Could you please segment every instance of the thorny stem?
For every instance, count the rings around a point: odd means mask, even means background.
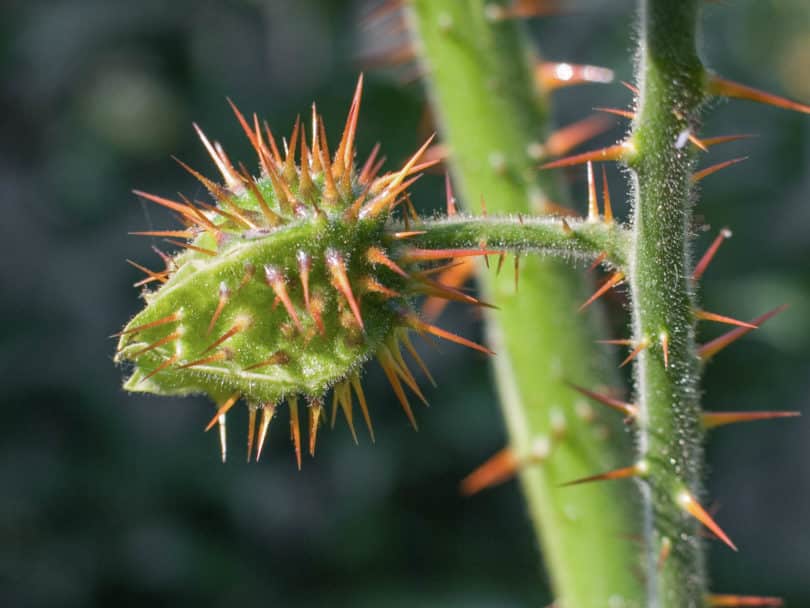
[[[693,157],[683,135],[688,130],[696,132],[699,108],[703,100],[704,71],[696,53],[695,42],[698,0],[642,0],[639,60],[640,105],[631,140],[636,150],[627,161],[632,171],[636,194],[629,281],[632,300],[633,343],[649,342],[636,361],[635,375],[639,420],[639,458],[649,466],[646,478],[641,482],[645,525],[647,605],[676,608],[703,605],[706,590],[705,559],[697,521],[684,510],[687,493],[700,501],[703,454],[698,387],[699,366],[694,333],[693,296],[689,276],[690,259],[689,242],[691,218]],[[671,554],[663,563],[658,559],[663,546],[671,544]]]
[[[576,308],[590,295],[584,281],[558,261],[529,256],[521,260],[520,287],[516,294],[511,273],[480,273],[486,299],[497,302],[500,310],[487,315],[487,336],[495,356],[495,374],[512,451],[523,457],[537,446],[551,446],[541,465],[523,467],[520,476],[529,512],[552,580],[557,606],[568,608],[600,608],[611,605],[638,606],[643,592],[636,576],[637,550],[625,537],[634,533],[631,503],[620,482],[560,488],[567,481],[619,466],[626,458],[627,440],[620,423],[605,415],[598,424],[582,415],[584,402],[564,381],[596,386],[613,381],[594,352],[593,340],[604,336],[595,330],[593,313],[577,317]],[[541,149],[548,122],[547,100],[532,79],[533,56],[520,25],[516,20],[492,20],[491,0],[412,0],[409,5],[412,31],[426,75],[433,108],[444,143],[449,148],[452,174],[467,209],[477,208],[482,195],[491,214],[543,213],[549,200],[564,202],[558,176],[536,170],[541,159],[530,154]]]
[[[406,240],[406,245],[430,248],[460,248],[479,249],[481,243],[485,243],[488,250],[499,250],[509,254],[524,254],[537,253],[569,259],[579,259],[589,263],[602,254],[605,263],[619,270],[625,271],[631,235],[627,229],[615,224],[595,223],[579,220],[552,218],[495,217],[459,217],[428,220],[411,226],[412,230],[425,233]]]

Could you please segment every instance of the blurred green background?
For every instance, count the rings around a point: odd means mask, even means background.
[[[505,442],[485,359],[450,345],[422,351],[441,386],[428,392],[432,408],[419,411],[420,433],[412,432],[375,363],[365,378],[379,441],[354,446],[344,425],[322,436],[317,457],[297,473],[283,418],[271,431],[263,463],[247,466],[242,459],[247,413],[229,416],[231,463],[220,465],[216,435],[201,432],[213,409],[205,399],[150,398],[121,392],[122,371],[112,364],[114,341],[109,339],[140,306],[128,258],[154,268],[161,264],[147,242],[126,232],[174,225],[170,216],[135,199],[133,187],[171,197],[178,191],[201,197],[200,187],[169,158],[172,153],[213,176],[213,170],[190,126],[195,120],[237,159],[253,158],[224,99],[230,95],[245,112],[259,111],[280,134],[317,99],[332,140],[338,136],[358,71],[367,70],[367,85],[359,137],[361,155],[380,140],[393,168],[420,143],[425,98],[410,69],[372,69],[368,57],[390,48],[398,35],[390,23],[363,29],[360,21],[375,3],[304,0],[231,1],[5,0],[0,9],[0,244],[0,366],[3,407],[0,449],[0,605],[12,607],[146,606],[541,606],[551,601],[517,487],[513,482],[468,500],[458,496],[458,481]],[[716,148],[702,164],[747,154],[748,162],[705,180],[697,212],[699,253],[726,224],[735,232],[705,277],[704,308],[747,319],[786,301],[790,310],[720,357],[707,370],[705,403],[715,409],[810,409],[810,117],[739,102],[718,104],[707,116],[705,134],[758,133],[760,138]],[[709,444],[709,491],[720,509],[717,518],[742,550],[737,555],[712,542],[711,565],[715,591],[784,595],[794,607],[810,605],[810,431],[807,418],[718,430]],[[702,51],[709,64],[728,77],[810,102],[810,8],[805,0],[737,0],[706,5]],[[580,2],[573,12],[530,23],[548,58],[610,66],[629,81],[635,28],[631,1]],[[582,117],[595,105],[625,107],[630,95],[619,83],[557,92],[556,117],[562,125]],[[415,191],[415,201],[424,212],[442,206],[442,178],[428,175]],[[441,325],[469,336],[481,336],[474,312],[450,307]],[[583,201],[581,172],[571,174],[573,191]],[[619,173],[613,171],[614,199],[626,188]],[[602,143],[621,137],[622,124],[602,138]],[[612,305],[616,327],[623,323],[621,307]]]

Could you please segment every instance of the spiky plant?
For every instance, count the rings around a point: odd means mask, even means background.
[[[165,261],[166,269],[150,272],[138,285],[160,284],[157,290],[143,293],[147,306],[121,331],[116,360],[135,364],[125,389],[166,395],[207,394],[218,406],[208,429],[219,423],[223,461],[226,456],[226,414],[242,398],[249,408],[248,459],[256,437],[257,460],[278,404],[286,401],[297,462],[301,467],[300,399],[307,410],[310,454],[314,454],[327,391],[331,389],[333,414],[340,405],[356,441],[353,419],[353,392],[373,439],[373,429],[360,378],[360,366],[373,356],[379,361],[412,426],[418,425],[403,386],[425,399],[401,352],[404,347],[427,374],[408,333],[431,334],[488,353],[488,349],[419,319],[412,300],[422,294],[479,305],[479,300],[433,280],[432,262],[494,252],[481,250],[431,250],[405,244],[420,233],[391,225],[391,216],[399,205],[410,207],[406,191],[421,171],[436,162],[418,163],[430,140],[398,171],[381,175],[376,148],[359,171],[354,165],[354,143],[362,91],[360,78],[339,146],[330,153],[322,120],[313,105],[310,143],[302,123],[296,122],[283,156],[268,126],[263,132],[255,114],[252,127],[234,105],[234,113],[257,154],[262,175],[255,179],[242,164],[237,171],[219,144],[212,144],[198,127],[198,134],[224,180],[223,186],[182,165],[208,189],[216,203],[177,201],[141,192],[135,193],[178,214],[185,227],[181,230],[149,231],[135,234],[164,237],[183,250]],[[262,417],[256,430],[257,411]]]
[[[747,323],[697,307],[697,282],[728,232],[723,230],[707,253],[695,264],[692,259],[692,211],[698,181],[743,159],[732,159],[697,171],[697,151],[745,136],[699,137],[700,115],[708,100],[719,96],[744,98],[807,113],[810,107],[716,77],[703,66],[696,53],[698,1],[642,0],[639,5],[639,44],[636,81],[634,110],[603,109],[633,121],[632,130],[624,140],[606,148],[542,164],[540,170],[588,164],[589,222],[612,226],[613,218],[605,177],[604,212],[600,218],[592,163],[617,161],[629,169],[631,214],[627,229],[628,246],[622,262],[606,251],[596,254],[596,263],[611,263],[609,277],[585,304],[621,285],[628,285],[631,336],[603,341],[628,347],[629,353],[621,365],[634,362],[635,397],[630,403],[604,391],[573,387],[589,398],[619,412],[634,427],[638,453],[635,464],[581,478],[580,482],[634,477],[639,480],[644,528],[643,566],[646,606],[777,605],[778,599],[708,594],[700,523],[734,549],[733,543],[701,505],[704,431],[726,423],[798,415],[794,412],[705,412],[699,403],[701,369],[709,358],[780,311],[782,306]],[[412,0],[406,3],[414,40],[413,55],[421,60],[431,98],[455,174],[472,196],[482,183],[481,172],[525,176],[526,154],[548,152],[542,145],[523,145],[500,167],[481,166],[481,157],[493,140],[483,139],[476,159],[469,149],[477,143],[467,126],[475,121],[489,121],[480,131],[529,131],[528,137],[543,137],[543,125],[537,118],[538,109],[547,105],[548,81],[527,78],[537,62],[515,19],[540,15],[558,9],[557,3],[527,0],[503,1]],[[554,520],[541,509],[535,519],[561,606],[605,606],[611,601],[633,603],[635,597],[584,592],[593,576],[612,576],[601,562],[583,580],[576,554],[559,550],[560,531],[551,529]],[[531,420],[531,413],[514,414],[537,403],[529,391],[539,383],[535,378],[496,374],[505,396],[505,418]],[[510,307],[508,317],[488,316],[492,334],[517,338],[530,313]],[[695,324],[701,319],[739,326],[705,345],[695,344]],[[530,505],[553,500],[561,490],[548,484],[549,471],[545,487],[523,481]],[[617,542],[603,561],[616,563],[626,558]],[[525,431],[510,424],[514,453]],[[565,82],[579,79],[573,65],[563,64]],[[503,470],[504,453],[487,465]],[[486,294],[499,288],[485,275]],[[635,569],[635,560],[621,563],[624,573]],[[522,476],[537,475],[531,466],[522,468]],[[496,194],[487,191],[488,198],[498,200],[503,188]],[[619,578],[606,586],[619,587]],[[524,196],[523,209],[532,203]]]
[[[360,375],[364,362],[376,356],[411,423],[417,425],[404,388],[425,399],[401,352],[404,347],[429,377],[409,338],[409,332],[439,336],[490,354],[490,350],[432,325],[416,312],[415,299],[423,295],[480,306],[485,304],[435,276],[459,282],[467,275],[446,263],[478,256],[497,256],[497,270],[508,252],[518,261],[543,252],[604,266],[612,274],[580,307],[585,309],[613,287],[629,286],[632,336],[608,341],[631,349],[623,364],[634,364],[635,398],[628,402],[595,387],[570,382],[582,374],[572,368],[568,355],[579,354],[587,332],[569,331],[544,345],[563,353],[562,368],[544,385],[565,404],[563,410],[526,397],[533,356],[541,356],[526,329],[535,310],[520,309],[524,296],[506,296],[502,279],[484,278],[485,290],[509,317],[488,316],[488,339],[503,352],[496,368],[513,443],[468,481],[475,490],[520,471],[547,552],[560,606],[778,606],[778,599],[708,594],[700,524],[734,549],[732,541],[702,506],[704,431],[723,424],[792,415],[796,412],[707,412],[699,404],[699,377],[705,361],[776,314],[781,307],[748,322],[701,310],[696,304],[696,284],[725,236],[723,231],[704,257],[692,264],[691,210],[697,182],[735,161],[696,170],[696,151],[737,137],[700,138],[699,111],[712,96],[742,97],[809,113],[810,108],[711,75],[694,51],[698,1],[642,0],[636,110],[613,110],[633,120],[632,132],[618,145],[538,165],[549,149],[522,145],[521,131],[542,124],[541,95],[530,77],[534,67],[513,17],[536,13],[543,3],[416,0],[408,3],[447,150],[438,155],[450,164],[468,199],[475,182],[497,213],[477,218],[458,213],[448,180],[446,217],[423,220],[412,213],[407,189],[420,172],[439,161],[424,159],[430,139],[397,171],[381,175],[376,148],[360,170],[355,168],[355,139],[363,82],[358,83],[340,144],[330,153],[323,124],[314,107],[309,139],[298,121],[282,155],[269,129],[233,110],[258,157],[260,175],[254,178],[241,163],[237,171],[221,147],[198,133],[225,182],[221,185],[186,167],[212,193],[214,204],[138,194],[179,214],[183,229],[140,233],[170,239],[184,251],[165,259],[165,271],[148,271],[142,285],[160,284],[144,294],[147,305],[121,332],[116,359],[135,367],[124,387],[159,394],[208,394],[218,407],[208,429],[218,424],[225,459],[225,415],[241,399],[249,407],[248,456],[260,454],[268,426],[282,402],[289,408],[291,434],[299,467],[301,462],[300,401],[307,410],[310,453],[314,453],[327,395],[331,389],[332,418],[340,407],[352,430],[355,398],[372,433]],[[624,521],[630,512],[596,493],[576,503],[558,486],[626,478],[639,480],[645,549],[637,556],[618,537],[611,543],[605,521]],[[595,438],[589,414],[574,398],[577,394],[619,412],[636,436],[638,454],[633,464],[577,478],[561,479],[591,462],[614,459],[614,447],[582,448]],[[537,171],[586,163],[589,186],[588,217],[572,217],[550,201],[554,182]],[[591,162],[621,161],[632,175],[632,214],[626,225],[614,219],[606,187],[601,211]],[[576,289],[562,279],[558,267],[545,264],[523,270],[530,281],[529,305],[537,302],[542,285],[565,292],[556,302],[568,302]],[[702,346],[695,343],[695,324],[700,319],[737,325],[731,332]],[[582,510],[608,508],[583,542],[582,524],[570,525],[572,503]],[[510,135],[500,145],[520,145],[518,149],[488,150],[462,145],[465,132],[489,146],[492,133]],[[514,115],[476,115],[490,100]],[[630,575],[637,560],[644,565],[644,592]],[[582,569],[585,558],[596,568]]]

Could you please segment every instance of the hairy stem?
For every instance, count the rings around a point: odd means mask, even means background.
[[[530,517],[541,545],[557,599],[555,605],[570,608],[599,608],[610,605],[637,606],[643,591],[635,575],[636,549],[625,537],[635,531],[629,492],[618,483],[560,488],[560,484],[626,463],[627,437],[609,416],[596,424],[585,413],[582,400],[566,385],[565,380],[596,386],[612,379],[595,353],[593,340],[604,335],[596,332],[593,314],[577,317],[576,308],[589,295],[587,285],[560,262],[531,256],[521,262],[519,294],[509,273],[481,272],[480,277],[486,297],[498,303],[500,310],[487,316],[487,337],[495,352],[495,374],[512,450],[519,455],[529,454],[536,445],[552,445],[543,465],[525,466],[520,475]],[[491,19],[493,2],[482,0],[411,0],[411,28],[427,75],[429,92],[455,181],[468,208],[485,196],[489,212],[508,214],[545,212],[550,201],[565,199],[557,180],[551,173],[540,174],[530,151],[541,150],[549,119],[546,100],[532,78],[533,57],[518,21]]]
[[[627,161],[633,171],[636,193],[629,281],[632,299],[633,342],[649,344],[638,357],[635,371],[639,416],[639,451],[648,471],[641,488],[644,498],[648,605],[677,608],[703,605],[706,590],[704,553],[697,522],[684,508],[688,500],[699,500],[703,457],[698,387],[699,363],[695,345],[689,242],[691,220],[693,156],[683,134],[696,131],[699,108],[703,100],[704,73],[695,48],[698,0],[642,0],[639,63],[640,106],[631,140],[636,150]],[[673,547],[667,560],[658,559],[668,546]]]
[[[537,253],[570,259],[579,259],[590,262],[599,255],[606,254],[603,261],[620,270],[625,270],[631,235],[627,229],[615,224],[595,223],[581,220],[535,217],[530,218],[489,216],[485,217],[472,217],[458,216],[427,221],[411,226],[412,230],[423,233],[407,240],[405,245],[432,248],[452,248],[481,249],[481,243],[486,243],[486,248],[513,254]]]

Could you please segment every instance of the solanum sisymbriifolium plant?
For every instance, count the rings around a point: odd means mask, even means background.
[[[341,411],[357,441],[355,405],[374,439],[362,378],[367,361],[377,359],[412,426],[418,426],[410,401],[426,399],[417,375],[432,379],[410,338],[415,335],[443,338],[491,355],[510,444],[463,482],[469,494],[519,475],[560,608],[634,606],[780,606],[779,598],[710,593],[705,564],[705,533],[738,549],[710,511],[703,487],[706,431],[725,424],[798,415],[792,411],[717,411],[702,407],[702,370],[710,359],[782,310],[781,305],[748,322],[701,308],[699,281],[729,231],[723,230],[704,256],[693,251],[695,206],[701,180],[740,160],[698,167],[699,153],[742,136],[704,136],[700,119],[713,98],[742,98],[808,114],[810,107],[721,78],[704,65],[697,51],[699,1],[641,0],[638,10],[638,43],[632,107],[606,110],[630,120],[629,133],[615,145],[554,160],[600,129],[592,119],[558,133],[550,130],[549,91],[576,81],[610,81],[610,69],[540,61],[518,19],[547,11],[548,2],[468,0],[413,0],[384,4],[382,13],[397,11],[406,22],[411,41],[404,55],[419,62],[438,130],[398,169],[384,171],[378,148],[358,157],[356,134],[361,125],[362,76],[336,146],[329,147],[327,130],[316,108],[282,140],[255,115],[246,118],[232,103],[234,115],[256,155],[248,168],[196,129],[218,172],[216,180],[185,166],[211,195],[210,202],[138,192],[140,197],[174,211],[181,226],[141,233],[171,240],[180,250],[142,280],[146,305],[120,332],[116,359],[131,369],[124,388],[163,395],[206,394],[217,404],[208,429],[218,426],[225,460],[228,412],[241,402],[248,408],[247,458],[260,457],[272,419],[286,409],[299,469],[304,442],[314,456],[320,426]],[[424,295],[484,309],[486,345],[442,329],[420,305]],[[448,170],[444,215],[420,218],[410,199],[411,183],[442,162]],[[616,288],[626,292],[629,335],[606,339],[599,298]],[[621,366],[633,366],[629,397],[605,388],[619,382],[605,364],[596,339],[629,348]],[[631,212],[624,218],[614,214],[603,163],[616,162],[626,171]],[[587,215],[570,209],[559,169],[581,166],[588,179]],[[573,261],[605,268],[608,278],[596,288],[566,266]],[[734,327],[717,339],[699,345],[695,333],[698,321],[725,323]],[[483,293],[479,299],[462,288],[469,275],[477,272]],[[620,537],[636,525],[641,547]],[[633,484],[584,484],[633,478]],[[486,213],[470,215],[484,197]]]

